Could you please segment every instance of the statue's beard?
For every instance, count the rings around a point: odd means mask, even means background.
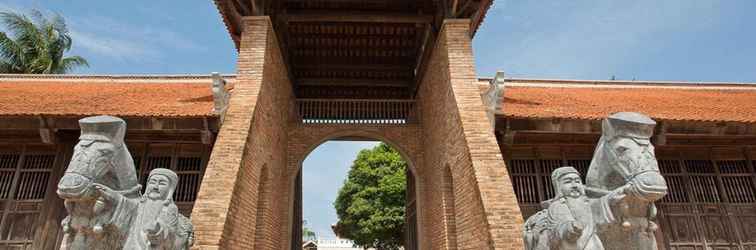
[[[160,201],[165,200],[165,195],[161,194],[159,191],[155,190],[150,190],[148,189],[146,194],[144,196],[150,200],[156,201]]]
[[[590,206],[588,202],[588,198],[584,196],[574,197],[567,196],[565,197],[567,205],[572,212],[575,219],[584,223],[589,223],[590,221],[591,211]]]

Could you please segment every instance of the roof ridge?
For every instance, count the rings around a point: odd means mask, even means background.
[[[756,82],[729,82],[707,81],[679,81],[657,80],[598,80],[576,79],[570,79],[528,78],[506,78],[505,81],[508,82],[535,83],[573,84],[596,85],[656,85],[679,86],[725,86],[729,85],[742,87],[744,86],[752,85],[756,86]]]
[[[212,74],[0,74],[0,80],[7,79],[101,79],[105,80],[134,79],[157,80],[188,79],[212,79]],[[220,74],[224,78],[235,78],[236,74]]]
[[[572,79],[524,78],[505,78],[505,83],[514,84],[520,84],[525,86],[529,85],[545,87],[553,86],[554,87],[568,86],[583,87],[595,87],[599,88],[604,87],[679,87],[695,88],[697,87],[720,88],[732,88],[732,87],[749,89],[756,88],[756,82],[727,82],[705,81],[671,81],[661,80],[657,81],[651,80],[594,80]],[[494,78],[488,77],[480,77],[479,82],[489,82]]]

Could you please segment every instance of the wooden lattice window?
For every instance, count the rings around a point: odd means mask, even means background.
[[[531,159],[512,159],[508,165],[510,174],[512,179],[512,185],[519,203],[537,203],[541,201],[538,191],[538,179],[539,177],[536,171],[536,161]]]
[[[585,183],[586,178],[587,174],[591,161],[591,159],[568,159],[567,162],[567,166],[571,166],[578,170],[583,181]]]
[[[716,170],[711,160],[700,160],[696,159],[694,160],[683,160],[684,166],[687,173],[689,173],[690,183],[692,194],[696,202],[711,203],[717,203],[721,202],[720,191],[717,182]]]
[[[682,167],[679,160],[673,159],[661,159],[658,160],[660,172],[663,174],[668,186],[668,193],[662,200],[662,202],[673,203],[682,203],[689,202],[688,192],[686,191],[687,179],[682,170]]]
[[[0,217],[0,248],[21,249],[31,246],[39,221],[43,204],[50,182],[50,177],[56,158],[56,153],[54,147],[44,146],[27,146],[20,146],[0,148]]]
[[[180,211],[186,215],[190,214],[199,189],[207,162],[207,154],[209,151],[208,145],[198,144],[151,143],[143,144],[131,144],[129,147],[136,165],[140,183],[142,184],[142,192],[144,192],[148,178],[149,172],[156,168],[165,168],[170,169],[176,172],[179,178],[179,182],[176,187],[173,197]]]
[[[754,190],[754,181],[753,176],[748,166],[748,162],[745,160],[721,160],[716,162],[716,163],[719,168],[722,182],[723,190],[730,203],[752,203],[756,202],[756,190]]]
[[[543,183],[544,199],[550,199],[556,195],[554,189],[553,184],[551,178],[551,173],[556,169],[560,167],[564,166],[561,159],[545,159],[539,161],[540,165],[540,177]]]

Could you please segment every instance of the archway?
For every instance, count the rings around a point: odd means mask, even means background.
[[[290,249],[301,249],[301,222],[303,218],[302,203],[303,199],[302,192],[302,183],[307,177],[302,175],[305,161],[314,151],[323,145],[332,142],[359,141],[382,142],[396,150],[407,164],[406,174],[407,190],[405,208],[405,249],[422,249],[419,245],[421,241],[417,238],[423,234],[417,231],[421,228],[422,209],[417,209],[422,201],[415,198],[423,196],[417,167],[421,158],[416,146],[415,136],[402,137],[401,135],[412,131],[399,132],[408,128],[391,130],[386,128],[366,129],[344,129],[341,125],[342,129],[334,128],[318,128],[308,127],[308,134],[289,133],[301,137],[297,144],[290,144],[289,152],[288,187],[287,193],[289,198],[288,213],[289,222],[284,233],[290,244]]]

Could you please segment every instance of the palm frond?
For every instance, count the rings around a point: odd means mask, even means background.
[[[64,58],[63,58],[57,68],[57,69],[49,73],[56,74],[64,74],[69,72],[75,68],[80,67],[89,67],[88,61],[85,59],[79,56],[72,56]]]
[[[24,52],[22,47],[9,37],[3,32],[0,32],[0,55],[7,63],[16,64],[21,64],[23,61]]]
[[[0,61],[0,73],[5,74],[9,74],[22,73],[15,69],[15,67],[11,64],[5,61]]]
[[[28,16],[10,12],[0,12],[0,22],[6,25],[9,35],[0,32],[0,59],[4,59],[6,63],[22,73],[65,73],[76,67],[88,66],[87,61],[77,56],[64,58],[64,53],[71,49],[72,41],[63,17],[57,14],[48,19],[39,10],[32,10]]]

